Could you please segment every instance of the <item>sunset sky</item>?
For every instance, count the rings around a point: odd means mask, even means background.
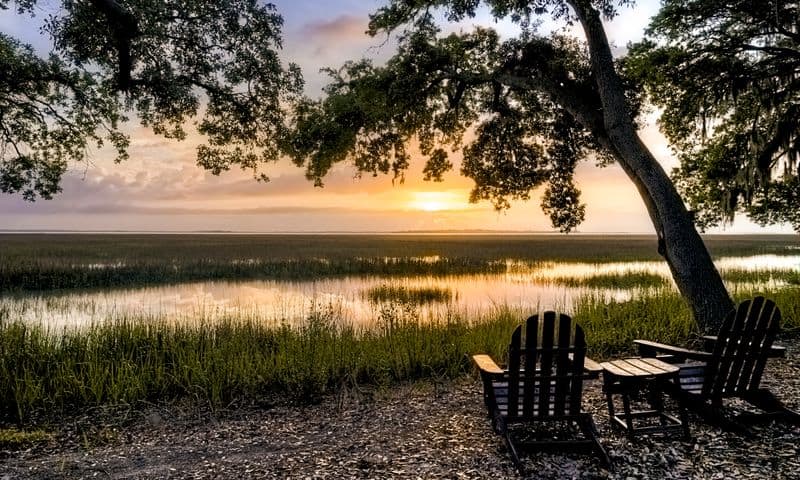
[[[539,207],[540,190],[535,192],[529,202],[515,202],[510,210],[498,213],[487,203],[472,205],[466,202],[472,181],[459,176],[459,158],[453,158],[455,167],[443,183],[423,182],[421,173],[422,161],[413,162],[404,184],[393,183],[390,176],[356,179],[353,167],[341,165],[326,178],[325,188],[316,188],[304,178],[304,171],[285,161],[265,167],[270,183],[256,183],[249,172],[231,171],[217,177],[195,166],[196,135],[183,142],[166,141],[132,122],[127,128],[132,137],[129,162],[115,166],[106,151],[93,151],[91,165],[73,165],[63,182],[63,193],[51,201],[26,202],[17,196],[0,194],[0,229],[119,230],[171,231],[220,230],[259,232],[454,230],[473,229],[551,231],[550,223]],[[364,34],[369,14],[384,2],[377,0],[279,0],[274,2],[285,20],[283,59],[296,62],[302,67],[308,95],[318,97],[326,80],[318,71],[321,67],[338,67],[346,60],[367,57],[379,62],[394,53],[391,44]],[[587,219],[578,229],[582,232],[653,232],[641,199],[618,166],[599,169],[589,162],[578,167],[577,181],[587,204]],[[607,29],[611,42],[622,52],[626,44],[641,37],[642,31],[658,7],[658,0],[639,1],[635,10],[627,9]],[[0,12],[0,30],[35,46],[41,53],[50,50],[49,39],[38,35],[39,22],[59,3],[54,1],[32,20],[4,11]],[[653,119],[640,135],[665,168],[675,166],[669,150]],[[730,233],[771,232],[791,233],[791,228],[762,228],[740,220],[723,231]],[[474,25],[492,25],[507,36],[515,31],[511,24],[495,23],[485,16],[452,28],[470,29]]]

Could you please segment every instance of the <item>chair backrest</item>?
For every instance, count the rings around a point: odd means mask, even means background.
[[[530,316],[525,323],[524,346],[522,336],[522,324],[513,332],[509,350],[508,375],[508,417],[535,420],[556,419],[580,414],[582,389],[585,376],[583,369],[586,352],[586,345],[583,330],[567,315],[549,311],[541,315]]]
[[[749,391],[758,389],[761,378],[772,343],[780,327],[781,314],[774,302],[760,296],[743,302],[730,312],[721,326],[713,352],[713,357],[708,363],[702,394],[717,404],[725,397],[739,396]]]

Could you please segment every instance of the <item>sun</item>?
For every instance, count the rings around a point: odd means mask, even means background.
[[[445,210],[447,206],[443,202],[431,200],[432,201],[422,201],[417,203],[416,207],[420,210],[431,212]]]
[[[451,210],[463,208],[463,200],[459,201],[455,194],[451,192],[432,192],[414,192],[411,200],[408,205],[411,209],[428,212],[437,212],[447,210]]]

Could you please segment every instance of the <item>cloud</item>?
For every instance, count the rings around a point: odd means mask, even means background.
[[[411,211],[407,209],[400,209],[393,206],[383,209],[332,206],[306,206],[294,205],[260,206],[237,208],[192,207],[172,206],[158,206],[127,203],[91,203],[79,205],[74,204],[70,205],[56,202],[45,202],[30,203],[21,201],[17,202],[0,202],[0,214],[24,214],[28,213],[45,214],[60,214],[64,213],[90,215],[112,215],[116,214],[135,215],[167,215],[171,216],[192,215],[206,215],[210,216],[221,215],[227,216],[309,214],[345,214],[416,215],[425,216],[426,212]],[[440,212],[432,212],[438,214],[468,214],[488,210],[487,208],[458,208],[444,210]]]
[[[318,21],[305,24],[301,29],[301,33],[307,36],[314,38],[342,40],[350,40],[365,37],[365,32],[367,28],[366,17],[343,14],[329,21]]]

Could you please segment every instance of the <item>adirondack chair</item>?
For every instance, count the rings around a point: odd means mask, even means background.
[[[473,358],[480,371],[484,387],[484,398],[495,432],[503,436],[509,452],[515,465],[521,474],[525,474],[518,452],[522,449],[563,451],[569,449],[595,452],[607,467],[611,461],[599,441],[592,417],[581,409],[583,381],[588,378],[596,378],[601,369],[596,363],[586,357],[586,345],[583,330],[566,315],[548,311],[541,316],[535,315],[527,319],[523,346],[523,325],[518,326],[513,332],[508,352],[508,365],[506,370],[502,369],[488,355],[475,355]],[[523,442],[519,441],[511,427],[520,424],[530,424],[559,422],[571,430],[577,425],[582,437],[559,440],[547,439]],[[589,368],[589,373],[585,369],[586,364]]]
[[[683,399],[685,404],[709,421],[729,429],[749,433],[742,423],[780,418],[800,425],[800,414],[788,409],[769,391],[760,387],[760,382],[768,357],[782,356],[785,351],[782,347],[773,346],[773,341],[779,330],[781,314],[774,302],[759,296],[743,302],[728,314],[716,337],[706,337],[706,351],[695,351],[644,340],[635,340],[643,357],[659,356],[662,360],[680,364],[679,384],[673,384],[670,393]],[[730,419],[722,413],[723,399],[739,398],[763,410],[762,414],[744,413]]]

